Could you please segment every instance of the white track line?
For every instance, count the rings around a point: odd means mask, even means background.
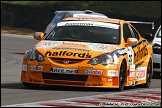
[[[103,103],[107,102],[103,99],[99,99],[99,97],[108,96],[108,97],[112,97],[120,99],[124,99],[135,100],[142,102],[153,102],[154,100],[147,99],[143,98],[129,97],[120,96],[120,94],[127,94],[129,93],[134,94],[147,96],[151,96],[159,98],[161,98],[161,94],[160,96],[158,96],[155,94],[150,95],[150,94],[148,95],[147,93],[143,93],[143,91],[151,91],[149,92],[154,91],[154,92],[156,91],[161,93],[161,88],[156,88],[152,89],[145,89],[130,91],[121,92],[108,94],[104,94],[98,95],[88,96],[72,98],[63,99],[55,100],[43,101],[39,102],[35,102],[19,104],[8,105],[0,106],[3,107],[55,107],[60,106],[64,107],[69,106],[77,106],[92,107],[96,107],[95,102],[105,102]],[[120,100],[115,101],[110,99],[109,101],[113,102],[122,103],[118,101]],[[73,102],[75,101],[84,101],[89,102],[91,103],[79,102]],[[92,104],[91,102],[92,100]],[[107,101],[108,103],[108,100]]]

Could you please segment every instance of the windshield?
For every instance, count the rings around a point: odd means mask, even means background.
[[[75,21],[71,22],[67,22],[69,23],[63,22],[65,23],[59,23],[57,27],[52,31],[44,38],[45,40],[62,41],[68,41],[91,42],[99,43],[112,44],[119,44],[119,25],[117,24],[108,23],[90,22],[91,23],[84,22],[80,22],[76,23]]]

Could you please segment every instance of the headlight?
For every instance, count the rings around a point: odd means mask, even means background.
[[[152,47],[153,49],[153,53],[157,54],[161,54],[161,45],[155,43]]]
[[[95,65],[99,64],[106,65],[107,65],[114,62],[114,59],[112,55],[108,54],[104,54],[100,55],[96,57],[91,59],[88,63],[88,64]]]
[[[30,61],[37,60],[39,62],[44,61],[44,56],[39,52],[35,49],[34,48],[27,51],[27,57]]]

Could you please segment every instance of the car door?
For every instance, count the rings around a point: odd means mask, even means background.
[[[146,60],[147,54],[148,56],[147,43],[148,45],[147,40],[146,40],[142,38],[140,38],[140,35],[136,29],[130,24],[124,24],[123,29],[124,30],[123,33],[125,42],[128,38],[136,38],[137,41],[136,44],[129,46],[127,46],[128,52],[127,50],[128,54],[127,52],[128,58],[128,64],[130,68],[128,73],[129,79],[130,80],[136,80],[133,78],[137,78],[134,76],[140,76],[140,78],[144,78],[145,77],[145,73],[146,69],[145,67],[142,67],[142,65]],[[135,70],[139,70],[138,71],[136,74]],[[140,75],[137,75],[137,73],[139,74],[140,72]]]
[[[123,34],[125,42],[126,42],[128,38],[136,38],[137,40],[137,44],[131,46],[132,51],[133,49],[132,55],[130,52],[130,57],[132,57],[127,59],[130,59],[132,62],[131,66],[133,63],[136,67],[137,66],[141,64],[145,61],[147,54],[148,56],[148,52],[147,45],[148,45],[147,40],[146,40],[142,38],[140,38],[140,35],[138,31],[130,24],[125,23],[123,26]]]
[[[138,31],[137,33],[137,30],[131,25],[129,25],[129,27],[131,31],[132,37],[137,39],[138,41],[138,43],[137,44],[132,46],[132,48],[134,52],[134,63],[136,67],[136,68],[146,61],[147,55],[148,55],[148,51],[147,47],[148,43],[146,39],[142,38],[140,38],[140,35]]]

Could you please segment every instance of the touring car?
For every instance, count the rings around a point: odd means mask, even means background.
[[[49,24],[47,26],[44,32],[44,34],[46,34],[54,28],[58,22],[59,22],[63,19],[69,17],[85,16],[87,16],[100,17],[107,18],[107,16],[103,14],[95,12],[91,10],[83,10],[85,11],[79,10],[61,10],[59,11],[55,11],[55,14],[53,18]]]
[[[153,56],[152,54],[153,58],[154,62],[153,61],[154,73],[155,73],[157,74],[158,72],[161,76],[161,25],[160,25],[157,30],[155,34],[152,42],[151,42],[153,49]]]
[[[152,46],[148,43],[146,39],[142,37],[138,31],[128,22],[124,20],[120,19],[105,18],[93,17],[69,17],[71,18],[66,18],[57,24],[57,25],[51,32],[46,35],[42,32],[35,32],[34,38],[40,41],[32,48],[26,51],[23,58],[22,64],[21,81],[24,86],[31,88],[37,88],[43,84],[51,85],[68,86],[84,87],[111,88],[115,88],[121,91],[127,86],[133,86],[140,85],[144,87],[150,87],[153,71]]]

